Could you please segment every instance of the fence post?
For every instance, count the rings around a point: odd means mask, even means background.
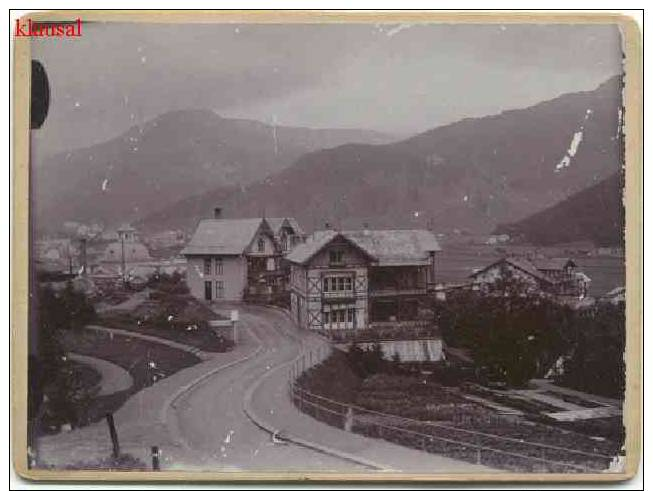
[[[351,406],[348,406],[347,409],[345,416],[344,425],[344,430],[348,432],[352,432],[353,422],[353,410]]]
[[[112,444],[113,457],[118,458],[120,454],[120,450],[118,438],[116,430],[113,416],[111,413],[107,413],[106,416],[107,423],[109,427],[110,436]]]
[[[152,446],[151,448],[152,468],[153,470],[158,471],[160,470],[159,451],[159,450],[158,446]]]
[[[480,448],[478,447],[477,446],[476,464],[481,465],[482,463],[482,453]]]

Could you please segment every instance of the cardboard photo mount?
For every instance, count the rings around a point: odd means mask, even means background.
[[[27,463],[27,358],[29,233],[30,115],[31,61],[29,37],[13,37],[13,132],[11,136],[13,151],[13,213],[11,269],[11,406],[12,454],[15,470],[23,479],[43,481],[178,481],[285,482],[302,481],[325,482],[413,482],[443,481],[452,482],[603,482],[628,480],[636,474],[640,463],[642,439],[642,342],[643,240],[642,35],[637,21],[627,15],[615,13],[552,12],[396,11],[244,11],[58,11],[34,13],[19,19],[37,21],[74,21],[81,17],[82,22],[161,23],[251,23],[255,24],[304,23],[387,23],[544,24],[616,24],[621,29],[624,59],[625,154],[626,164],[624,197],[626,225],[625,236],[626,266],[626,364],[627,370],[624,418],[626,434],[624,471],[619,473],[569,474],[535,473],[416,474],[375,472],[350,474],[329,472],[279,472],[107,471],[56,470],[30,469]]]

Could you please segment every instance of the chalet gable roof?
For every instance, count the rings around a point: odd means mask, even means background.
[[[426,230],[358,230],[342,231],[327,230],[314,232],[306,242],[297,246],[286,258],[293,263],[303,264],[307,262],[337,237],[342,237],[379,265],[411,265],[428,263],[430,253],[440,251],[440,246],[432,233]]]
[[[266,216],[266,220],[270,226],[274,234],[278,235],[283,227],[286,226],[292,228],[297,235],[303,235],[303,231],[301,227],[295,218],[291,217],[287,217],[267,218]]]
[[[552,283],[551,279],[538,270],[531,262],[525,259],[510,257],[506,257],[494,262],[478,271],[475,272],[470,275],[471,278],[475,278],[489,270],[503,264],[508,264],[517,269],[543,282]]]
[[[181,252],[184,255],[239,255],[247,252],[260,229],[272,236],[272,231],[266,220],[262,218],[252,218],[250,219],[205,219],[200,221],[189,243]]]

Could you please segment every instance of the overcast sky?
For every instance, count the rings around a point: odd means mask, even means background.
[[[548,25],[344,24],[337,25],[149,24],[85,24],[81,39],[33,39],[33,57],[43,62],[50,78],[52,103],[47,121],[35,137],[42,154],[86,146],[111,138],[159,114],[175,109],[208,108],[223,116],[249,118],[271,123],[312,127],[351,127],[373,129],[399,135],[415,133],[469,116],[480,116],[530,105],[567,92],[592,89],[621,70],[621,41],[617,26]]]

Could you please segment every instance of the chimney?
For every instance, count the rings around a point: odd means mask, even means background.
[[[369,224],[366,222],[363,223],[363,227],[364,229],[363,234],[367,236],[368,235],[370,234],[369,229]]]
[[[325,222],[325,225],[324,226],[326,230],[328,230],[332,227],[331,226],[329,222]]]
[[[213,211],[214,217],[214,219],[220,219],[222,214],[222,208],[220,207],[215,207]]]

